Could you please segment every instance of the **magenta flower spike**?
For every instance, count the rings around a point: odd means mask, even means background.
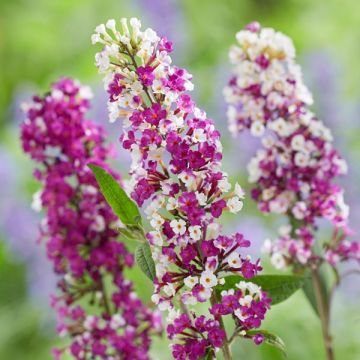
[[[287,36],[268,28],[261,28],[259,24],[253,23],[236,35],[238,44],[230,49],[230,60],[234,65],[234,74],[224,92],[228,107],[229,130],[235,135],[248,128],[252,135],[262,138],[262,147],[248,165],[249,181],[256,184],[252,191],[253,198],[258,202],[260,210],[266,213],[284,214],[293,220],[292,226],[281,228],[280,238],[274,243],[267,243],[266,248],[272,255],[272,262],[278,268],[283,268],[288,265],[305,265],[312,262],[325,261],[334,267],[341,261],[360,258],[359,242],[351,242],[346,239],[350,232],[347,223],[349,209],[344,200],[344,190],[333,180],[347,172],[347,164],[332,144],[332,132],[308,109],[312,102],[311,94],[302,81],[301,69],[295,62],[295,50],[291,41]],[[321,255],[313,252],[315,221],[322,218],[327,220],[334,226],[334,235],[325,245]]]
[[[224,284],[226,275],[237,274],[248,280],[261,270],[259,260],[252,262],[249,256],[243,255],[243,249],[251,244],[240,233],[230,236],[220,235],[220,226],[216,220],[226,211],[236,214],[242,209],[244,194],[238,183],[232,191],[226,172],[221,170],[222,150],[220,135],[213,122],[194,102],[189,94],[193,89],[192,76],[185,70],[172,65],[171,55],[172,43],[151,29],[141,30],[140,20],[133,19],[121,19],[121,31],[117,28],[114,19],[98,26],[91,42],[103,44],[103,49],[96,54],[96,63],[100,73],[104,74],[105,88],[109,94],[109,105],[110,122],[122,120],[120,140],[123,148],[131,154],[132,162],[127,190],[139,206],[143,207],[151,227],[146,236],[149,242],[156,268],[153,300],[160,310],[167,312],[167,333],[172,342],[172,352],[175,359],[199,359],[205,356],[213,357],[221,347],[225,359],[231,359],[230,340],[225,331],[222,316],[230,315],[234,319],[236,335],[248,337],[247,332],[260,326],[270,305],[270,300],[260,287],[250,282],[239,281],[234,288],[216,294],[215,287]],[[200,314],[197,304],[210,302],[206,314]],[[262,340],[260,333],[254,340],[259,345]]]
[[[21,128],[21,137],[23,149],[39,166],[34,173],[35,178],[42,183],[43,187],[34,197],[33,207],[37,210],[44,210],[45,216],[40,225],[40,241],[46,245],[48,258],[52,262],[54,271],[59,277],[57,294],[52,297],[52,306],[57,311],[59,336],[68,336],[71,340],[68,347],[53,350],[54,358],[59,359],[69,354],[75,359],[149,359],[150,335],[161,330],[161,320],[158,313],[150,311],[135,294],[132,283],[124,277],[124,269],[133,266],[133,256],[118,239],[117,227],[121,226],[97,187],[95,178],[87,165],[91,163],[107,168],[106,162],[112,155],[111,146],[105,145],[105,133],[102,127],[85,118],[85,113],[89,108],[90,90],[76,81],[69,79],[62,79],[51,86],[51,91],[43,97],[35,96],[32,102],[25,106],[27,118]],[[112,173],[120,182],[120,174]]]
[[[338,263],[353,260],[360,261],[360,243],[347,239],[351,232],[348,226],[349,207],[345,204],[343,188],[335,182],[338,176],[346,174],[348,165],[333,146],[331,131],[312,112],[309,108],[313,101],[311,94],[303,82],[300,66],[295,62],[295,49],[290,38],[270,28],[263,28],[255,21],[236,34],[237,45],[232,47],[229,54],[230,61],[233,65],[233,74],[224,92],[225,99],[228,104],[227,113],[230,131],[234,136],[248,129],[253,136],[261,138],[262,144],[248,165],[249,181],[254,184],[251,195],[262,212],[283,215],[288,219],[288,224],[279,228],[279,237],[275,241],[265,240],[264,251],[270,254],[272,264],[278,269],[292,268],[296,272],[310,270],[317,299],[317,307],[322,321],[324,337],[328,359],[333,359],[329,329],[330,300],[325,292],[321,290],[319,269],[322,264],[329,264],[337,275],[339,283]],[[317,222],[325,218],[333,227],[333,235],[322,243],[315,241],[318,227]]]

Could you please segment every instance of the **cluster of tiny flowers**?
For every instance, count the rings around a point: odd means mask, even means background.
[[[261,321],[265,318],[266,311],[270,306],[271,300],[267,297],[266,293],[262,292],[260,287],[250,282],[242,281],[235,285],[237,289],[223,290],[221,293],[221,302],[212,306],[211,313],[216,317],[223,315],[233,314],[235,316],[238,331],[246,333],[246,330],[257,328],[261,325]]]
[[[159,328],[159,315],[151,312],[134,293],[131,282],[125,279],[123,275],[124,268],[133,266],[133,256],[117,238],[117,220],[97,188],[96,180],[87,165],[92,162],[106,168],[105,162],[111,154],[111,148],[104,145],[105,134],[102,128],[94,123],[85,119],[85,113],[88,109],[91,93],[88,88],[71,79],[60,79],[44,97],[34,97],[32,103],[24,105],[27,117],[21,128],[21,139],[24,152],[29,154],[39,165],[34,177],[43,184],[43,189],[34,196],[33,207],[37,210],[45,209],[46,215],[40,226],[40,241],[45,242],[48,256],[59,279],[58,286],[60,294],[52,298],[52,305],[58,313],[58,331],[61,336],[71,336],[71,343],[68,347],[54,350],[55,359],[60,359],[62,354],[69,353],[76,359],[148,359],[148,351],[150,343],[150,332]]]
[[[162,311],[168,310],[168,336],[179,343],[171,345],[175,359],[199,359],[208,351],[214,351],[222,346],[225,335],[219,324],[218,315],[223,312],[216,308],[213,315],[197,317],[193,309],[187,314],[175,309],[176,299],[192,309],[195,304],[211,300],[214,304],[215,286],[224,283],[224,274],[229,273],[239,274],[249,279],[261,269],[259,262],[252,263],[250,258],[241,256],[240,249],[251,244],[240,234],[229,236],[220,236],[217,220],[225,210],[235,214],[242,209],[244,194],[239,184],[232,192],[227,174],[221,171],[222,148],[219,133],[204,111],[198,108],[187,92],[193,90],[192,77],[186,70],[171,65],[172,43],[164,37],[160,37],[151,29],[141,30],[140,20],[131,18],[129,27],[126,19],[121,20],[121,31],[117,30],[114,19],[98,27],[92,38],[93,43],[101,43],[104,49],[96,55],[96,62],[100,72],[105,73],[105,87],[109,94],[110,121],[123,120],[123,133],[120,138],[123,148],[131,152],[132,162],[128,191],[139,206],[143,207],[153,229],[147,234],[156,266],[155,292],[152,298]],[[244,292],[235,292],[234,297],[240,305],[233,307],[241,318]],[[249,329],[251,324],[259,326],[259,322],[248,321]]]
[[[347,172],[347,164],[333,147],[331,131],[307,108],[312,104],[312,96],[303,83],[301,69],[295,62],[295,51],[292,41],[286,36],[269,28],[263,28],[255,22],[250,24],[236,35],[238,45],[230,48],[230,61],[234,65],[233,76],[224,90],[224,94],[228,107],[229,130],[235,135],[245,129],[249,129],[252,135],[262,139],[262,146],[248,165],[249,181],[256,184],[252,191],[252,197],[258,202],[260,210],[266,213],[285,214],[291,219],[291,226],[281,227],[279,239],[273,243],[267,241],[265,248],[271,254],[274,265],[279,268],[284,268],[289,264],[304,265],[313,261],[326,260],[334,267],[338,262],[352,258],[360,260],[360,243],[347,241],[346,237],[350,232],[347,225],[349,209],[344,201],[342,188],[334,183],[334,178]],[[325,246],[325,252],[322,257],[315,256],[313,251],[315,223],[316,218],[328,219],[334,227],[333,237]]]

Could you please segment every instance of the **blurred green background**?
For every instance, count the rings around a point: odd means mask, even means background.
[[[92,86],[96,95],[91,117],[107,126],[105,99],[100,78],[94,65],[95,48],[90,44],[90,37],[96,25],[109,19],[130,16],[139,17],[144,24],[173,40],[176,48],[173,59],[176,64],[187,68],[194,76],[195,96],[201,106],[212,116],[223,133],[224,155],[224,166],[233,178],[246,185],[245,163],[254,151],[254,143],[245,136],[235,140],[230,137],[226,129],[225,108],[221,93],[229,75],[227,52],[236,32],[249,22],[255,20],[284,32],[294,40],[307,84],[314,93],[315,101],[314,109],[335,134],[337,144],[348,161],[350,170],[347,178],[342,181],[352,210],[351,223],[355,233],[359,234],[360,214],[360,170],[357,165],[360,159],[360,124],[358,115],[360,108],[360,68],[357,63],[360,56],[360,2],[356,0],[138,0],[76,0],[1,0],[0,5],[0,228],[0,359],[19,360],[35,360],[50,359],[50,348],[61,341],[55,334],[55,319],[48,305],[48,298],[54,287],[54,279],[44,254],[44,249],[36,243],[38,217],[30,209],[31,196],[38,186],[31,178],[32,166],[20,152],[18,138],[18,126],[24,118],[19,108],[22,101],[29,99],[32,93],[46,91],[50,83],[62,75],[75,77]],[[287,302],[273,308],[264,325],[267,329],[280,335],[286,343],[290,360],[325,359],[319,325],[315,316],[302,293],[298,293]],[[332,324],[337,358],[343,360],[360,360],[360,292],[359,279],[349,276],[336,294]],[[273,236],[278,220],[261,217],[249,198],[239,218],[230,217],[224,220],[225,231],[241,230],[253,243],[252,255],[259,255],[259,249],[264,238]],[[267,346],[257,347],[251,343],[240,341],[234,347],[234,359],[282,359],[281,354]],[[170,359],[167,340],[157,338],[152,349],[153,359]],[[151,294],[150,286],[136,269],[128,274],[136,283],[141,296],[145,299]],[[119,168],[126,168],[127,157],[119,153]],[[266,272],[271,270],[265,260]]]

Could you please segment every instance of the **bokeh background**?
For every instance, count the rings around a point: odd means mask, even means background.
[[[144,26],[151,26],[174,41],[175,51],[173,58],[177,65],[185,67],[194,75],[195,97],[200,104],[216,122],[223,134],[224,154],[224,165],[231,177],[246,185],[245,165],[255,148],[255,143],[245,136],[233,140],[226,129],[225,108],[221,93],[229,75],[227,52],[236,32],[249,22],[256,19],[264,25],[273,27],[286,33],[294,40],[307,84],[314,94],[316,112],[333,131],[338,145],[349,164],[349,176],[342,180],[351,209],[351,224],[357,238],[360,231],[360,121],[360,68],[358,64],[360,53],[360,2],[355,0],[118,0],[1,0],[0,5],[0,341],[0,359],[23,360],[35,360],[50,359],[50,348],[62,342],[56,337],[54,316],[48,304],[49,295],[54,289],[55,281],[41,245],[37,243],[37,226],[39,215],[33,213],[30,207],[32,193],[39,187],[32,179],[32,165],[21,153],[18,137],[18,128],[23,118],[19,104],[29,99],[34,92],[44,92],[60,75],[72,76],[93,87],[95,94],[93,109],[89,116],[109,127],[106,112],[106,97],[93,60],[96,50],[90,43],[90,37],[96,25],[110,18],[133,16],[141,18]],[[273,308],[264,325],[267,329],[280,335],[287,344],[289,360],[324,359],[319,323],[302,293],[299,292],[288,301]],[[335,295],[332,328],[338,360],[360,360],[360,280],[349,276]],[[225,231],[241,230],[253,243],[252,255],[259,256],[262,240],[274,235],[279,220],[261,216],[249,198],[245,208],[237,218],[229,217],[224,222]],[[252,360],[283,358],[277,351],[266,346],[258,347],[249,342],[239,341],[234,346],[234,358]],[[167,339],[156,339],[152,351],[154,359],[170,359]],[[128,274],[136,281],[141,296],[145,299],[151,294],[151,287],[136,270]],[[120,152],[117,167],[125,169],[128,159]],[[266,271],[273,271],[264,259]],[[112,133],[116,134],[116,128],[112,127]]]

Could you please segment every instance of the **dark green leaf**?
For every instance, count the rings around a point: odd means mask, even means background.
[[[89,167],[93,172],[95,176],[100,189],[106,200],[111,207],[113,211],[119,218],[124,225],[136,225],[141,224],[141,216],[137,206],[127,195],[121,187],[113,176],[100,167],[99,167],[90,163]]]
[[[213,349],[209,349],[205,355],[205,356],[202,357],[201,360],[213,360],[217,358],[215,357]]]
[[[278,349],[286,356],[287,356],[286,348],[284,342],[280,337],[265,330],[249,330],[251,331],[247,331],[246,336],[254,337],[257,334],[262,334],[264,337],[264,343],[265,343],[274,347]]]
[[[259,275],[249,279],[246,279],[239,275],[233,275],[225,277],[225,285],[219,285],[215,288],[219,294],[223,290],[228,290],[236,287],[235,285],[241,281],[251,282],[256,284],[260,286],[263,291],[267,292],[269,296],[272,300],[272,305],[277,304],[285,300],[291,296],[294,292],[301,288],[304,284],[304,277],[295,275]]]
[[[318,307],[316,296],[313,283],[313,276],[310,272],[309,275],[306,279],[304,283],[303,290],[306,297],[313,309],[317,316],[319,316],[319,312]],[[328,278],[325,267],[321,266],[317,273],[317,278],[319,282],[319,286],[323,295],[324,305],[327,311],[329,306],[329,301],[328,297],[329,289]]]
[[[304,280],[303,291],[307,299],[317,316],[319,316],[319,311],[313,283],[313,276],[310,271],[307,271]],[[323,295],[324,299],[324,305],[327,311],[329,308],[329,290],[330,288],[329,281],[325,267],[321,266],[319,270],[317,275],[320,289]],[[296,232],[304,223],[290,216],[290,222],[292,229],[292,236],[294,236]],[[314,253],[320,256],[322,252],[320,243],[317,240],[314,244],[313,249]]]
[[[304,283],[303,290],[304,293],[309,303],[316,314],[318,316],[319,316],[319,312],[318,310],[316,298],[311,278],[307,278]]]
[[[150,247],[148,243],[147,242],[138,246],[135,253],[135,257],[138,264],[141,269],[150,280],[154,281],[156,275],[155,268],[155,264],[153,260]]]

